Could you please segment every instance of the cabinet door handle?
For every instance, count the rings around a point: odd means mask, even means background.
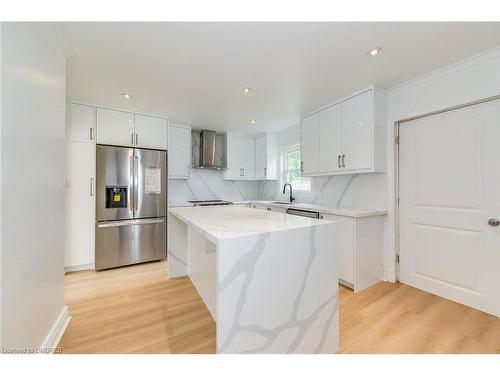
[[[91,126],[89,129],[89,136],[90,140],[93,140],[94,138],[93,133],[93,129]]]
[[[133,146],[134,142],[134,133],[131,133],[131,143]]]
[[[91,197],[94,196],[94,187],[93,189],[94,182],[94,178],[90,178],[90,195]]]
[[[264,177],[267,177],[267,167],[264,167]]]
[[[301,162],[301,173],[303,173],[303,164],[304,164],[302,160]]]
[[[339,153],[338,158],[338,168],[341,168],[341,156]]]
[[[135,133],[135,144],[138,145],[138,135],[139,134]]]
[[[345,168],[345,155],[346,154],[342,155],[342,167]]]

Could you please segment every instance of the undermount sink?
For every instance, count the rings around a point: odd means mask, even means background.
[[[285,204],[287,205],[291,203],[289,202],[277,201],[273,201],[270,203],[277,204]]]

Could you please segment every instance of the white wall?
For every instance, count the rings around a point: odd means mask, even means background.
[[[388,181],[388,212],[386,229],[385,260],[385,267],[389,281],[395,281],[396,277],[395,267],[396,241],[395,195],[394,182],[395,175],[394,170],[394,122],[410,117],[494,96],[500,94],[500,49],[495,49],[416,79],[388,90],[388,171],[387,175]]]
[[[0,172],[2,209],[1,216],[1,341],[3,348],[33,348],[41,345],[64,308],[63,272],[64,268],[64,238],[65,118],[65,55],[52,26],[41,24],[19,23],[3,23],[1,34],[1,82],[2,86],[1,107],[1,157]]]

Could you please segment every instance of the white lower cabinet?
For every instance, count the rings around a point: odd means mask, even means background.
[[[358,217],[320,213],[320,219],[329,220],[337,223],[336,230],[334,237],[332,251],[336,251],[338,255],[337,271],[340,283],[358,292],[382,280],[383,278],[383,251],[384,229],[384,217],[379,215],[362,217]],[[257,209],[282,213],[286,213],[286,207],[277,207],[264,204],[252,203],[251,207]]]
[[[338,268],[339,282],[353,289],[358,292],[378,282],[383,279],[383,236],[384,232],[383,221],[383,216],[354,217],[326,214],[321,214],[322,219],[333,221],[338,223],[336,234],[334,241],[334,248],[336,248],[338,253]]]
[[[95,144],[87,142],[71,142],[69,152],[69,175],[66,199],[68,216],[66,221],[67,243],[66,247],[65,264],[66,270],[78,270],[94,267],[94,246],[95,204]]]

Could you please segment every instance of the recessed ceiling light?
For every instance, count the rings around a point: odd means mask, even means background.
[[[250,122],[251,124],[255,124],[256,121],[255,120],[251,120]]]
[[[371,56],[375,56],[378,55],[382,52],[382,48],[381,47],[377,47],[372,49],[367,53]]]
[[[251,88],[249,87],[245,87],[243,90],[243,91],[245,94],[249,94],[251,92]]]
[[[131,98],[131,95],[130,94],[125,92],[126,93],[121,93],[121,94],[124,98],[129,99]]]

